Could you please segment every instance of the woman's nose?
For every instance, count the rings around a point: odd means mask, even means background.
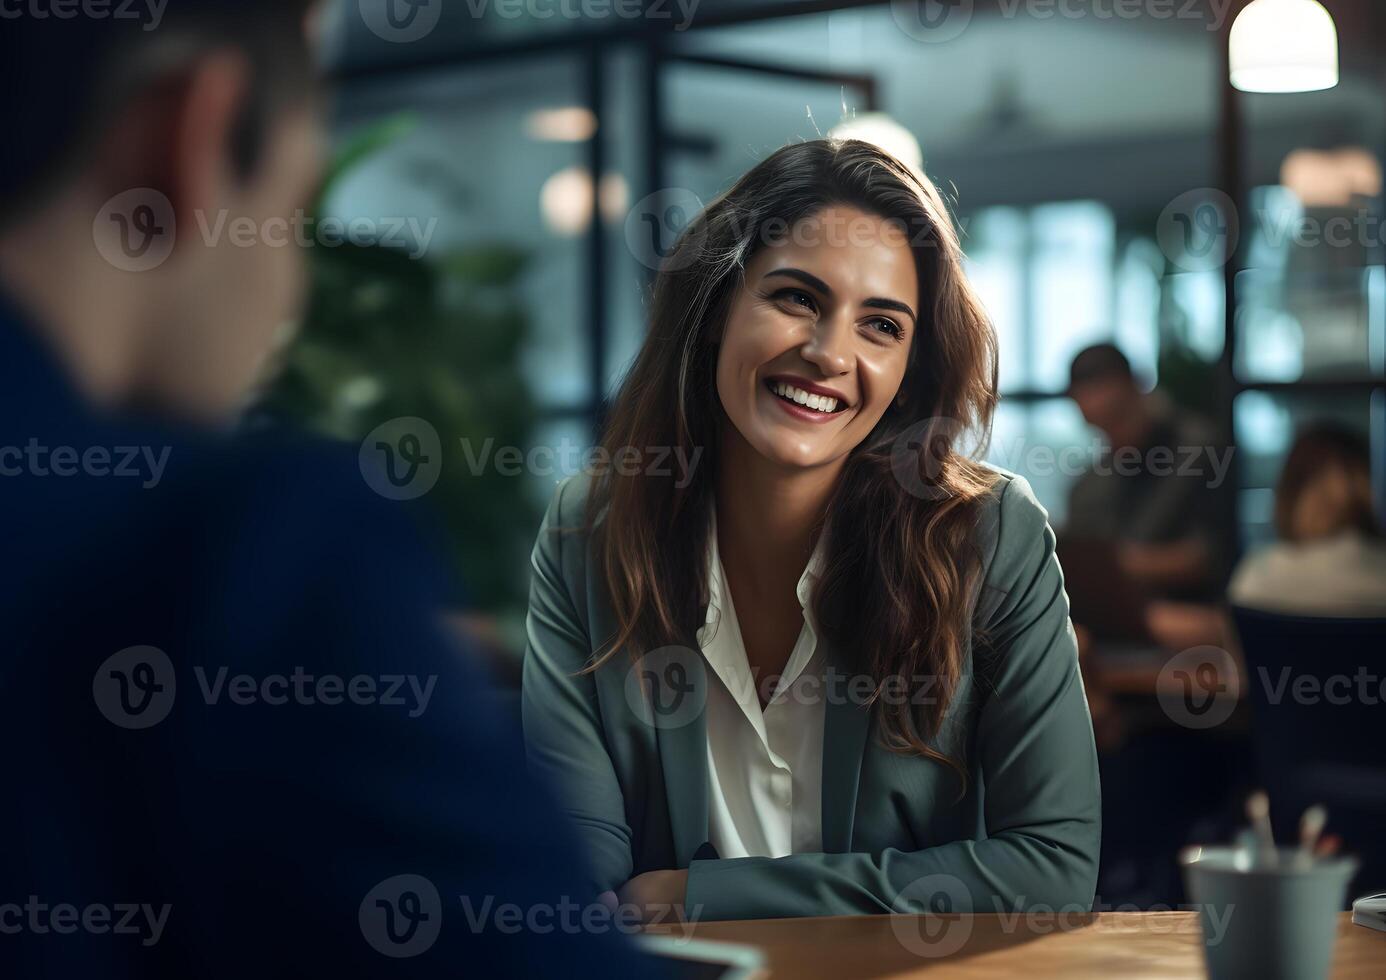
[[[820,316],[816,321],[802,349],[802,356],[821,370],[826,377],[845,374],[850,368],[850,337],[851,325],[850,318],[845,313]]]

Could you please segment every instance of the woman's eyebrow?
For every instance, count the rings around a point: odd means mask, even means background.
[[[907,304],[893,299],[872,297],[862,302],[862,306],[906,313],[913,321],[917,322],[917,316]]]
[[[790,267],[784,267],[767,272],[763,278],[780,276],[794,279],[810,286],[829,298],[833,295],[831,288],[823,280],[801,269]],[[907,314],[913,321],[917,322],[917,317],[911,307],[900,301],[887,298],[873,297],[863,301],[862,306],[872,308],[890,310]]]
[[[831,288],[821,279],[801,269],[790,267],[786,267],[773,270],[765,274],[764,278],[779,276],[795,279],[810,286],[829,297],[833,295]]]

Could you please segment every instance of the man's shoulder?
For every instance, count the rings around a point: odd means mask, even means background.
[[[173,488],[194,511],[194,519],[214,529],[224,524],[231,533],[247,539],[236,550],[245,554],[247,544],[277,556],[277,561],[300,568],[302,575],[367,577],[385,576],[405,565],[425,565],[434,571],[441,561],[430,553],[424,536],[432,529],[422,502],[395,499],[382,494],[361,462],[355,446],[302,436],[241,438],[224,444],[203,444],[194,449],[186,472],[178,475]]]
[[[183,591],[190,601],[213,601],[216,594],[235,593],[269,605],[293,600],[315,582],[385,577],[398,567],[423,564],[443,586],[438,557],[428,554],[419,510],[379,495],[363,475],[354,447],[320,439],[286,435],[230,437],[157,425],[103,419],[38,440],[49,459],[56,448],[69,447],[77,460],[77,474],[61,478],[48,464],[37,468],[26,462],[22,474],[0,481],[0,497],[26,518],[10,527],[15,559],[49,567],[66,581],[118,574],[131,583],[146,579]],[[83,559],[98,552],[122,555],[119,563]]]

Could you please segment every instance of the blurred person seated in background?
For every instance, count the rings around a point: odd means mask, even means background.
[[[295,316],[305,272],[299,249],[204,238],[220,217],[262,228],[292,216],[318,180],[314,89],[301,2],[290,0],[168,0],[157,23],[14,8],[0,30],[4,147],[0,168],[0,740],[7,749],[0,831],[0,977],[388,976],[631,975],[638,966],[617,938],[553,924],[563,905],[586,910],[573,840],[552,801],[526,778],[518,726],[489,703],[483,673],[443,639],[435,617],[446,588],[409,519],[364,483],[354,447],[250,444],[224,435],[285,322]],[[548,927],[497,928],[485,911],[515,906]],[[484,918],[469,929],[459,897]]]
[[[1121,571],[1150,597],[1203,598],[1218,594],[1224,582],[1228,550],[1218,492],[1225,469],[1218,473],[1218,442],[1206,422],[1169,404],[1158,392],[1142,392],[1126,356],[1113,344],[1098,344],[1082,350],[1071,363],[1069,392],[1087,423],[1107,436],[1107,453],[1076,480],[1070,493],[1067,522],[1061,537],[1111,543]]]
[[[1279,540],[1244,559],[1236,569],[1229,588],[1229,600],[1235,605],[1292,615],[1338,617],[1386,617],[1386,543],[1372,497],[1371,464],[1367,440],[1352,431],[1333,424],[1317,424],[1299,433],[1289,452],[1276,489],[1274,521]]]
[[[1222,643],[1221,619],[1211,620],[1203,603],[1220,600],[1232,550],[1223,497],[1232,450],[1221,446],[1206,421],[1174,407],[1158,392],[1146,393],[1141,389],[1126,357],[1116,346],[1104,343],[1085,348],[1072,361],[1069,392],[1088,423],[1101,431],[1109,442],[1101,456],[1077,479],[1070,493],[1068,521],[1061,533],[1059,547],[1084,660],[1096,641],[1132,641],[1177,650],[1200,643]]]
[[[1147,906],[1183,901],[1175,858],[1179,849],[1221,819],[1244,752],[1237,738],[1172,726],[1154,702],[1161,669],[1171,652],[1206,643],[1224,644],[1220,601],[1231,549],[1221,496],[1231,455],[1204,421],[1172,406],[1160,392],[1144,393],[1123,352],[1109,343],[1083,349],[1072,361],[1069,392],[1088,423],[1105,434],[1108,446],[1071,489],[1068,519],[1058,543],[1080,648],[1085,688],[1100,752],[1103,805],[1104,847],[1099,892],[1108,900]]]

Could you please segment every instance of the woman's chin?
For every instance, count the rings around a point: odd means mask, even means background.
[[[760,455],[775,466],[788,469],[810,469],[822,466],[836,458],[835,446],[832,440],[821,438],[811,438],[812,434],[786,432],[783,427],[775,427],[779,430],[768,432],[755,446]]]

